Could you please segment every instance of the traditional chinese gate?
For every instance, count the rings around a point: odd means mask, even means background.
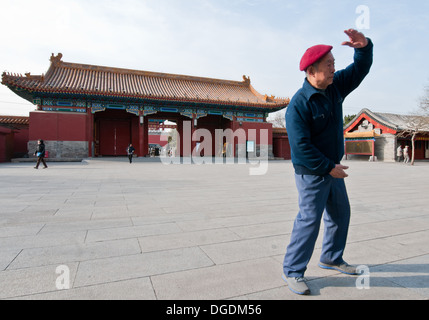
[[[121,156],[126,155],[126,149],[131,140],[131,122],[128,120],[115,120],[103,119],[100,123],[100,139],[99,141],[100,155],[109,156]]]

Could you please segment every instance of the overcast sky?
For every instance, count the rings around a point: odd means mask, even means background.
[[[64,61],[69,62],[242,81],[242,75],[250,76],[252,84],[259,93],[291,98],[302,85],[305,76],[298,68],[301,57],[308,47],[318,44],[333,44],[337,70],[342,69],[352,62],[353,49],[340,46],[347,38],[342,31],[349,28],[357,28],[373,40],[375,47],[375,58],[372,71],[360,88],[350,95],[344,104],[344,114],[356,114],[364,107],[376,112],[409,113],[417,108],[425,86],[429,86],[429,0],[357,0],[312,1],[298,0],[49,0],[0,0],[0,72],[43,74],[48,71],[50,54],[62,52]],[[28,115],[35,107],[14,94],[6,87],[0,85],[0,115]]]

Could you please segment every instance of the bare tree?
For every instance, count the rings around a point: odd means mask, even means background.
[[[417,136],[421,134],[429,131],[429,118],[417,115],[412,115],[407,117],[407,128],[403,129],[398,135],[398,137],[409,138],[411,139],[412,146],[412,150],[411,165],[415,165],[415,144]]]
[[[270,121],[268,121],[272,123],[274,128],[285,128],[286,125],[285,116],[286,109],[285,109],[275,113],[273,118]]]
[[[425,89],[425,95],[421,98],[419,106],[417,110],[411,115],[407,117],[406,129],[405,127],[400,134],[399,132],[398,137],[411,138],[412,146],[412,152],[411,165],[415,165],[415,144],[417,136],[421,134],[427,134],[429,131],[429,85]]]
[[[419,108],[419,112],[420,112],[422,116],[429,116],[429,86],[426,86],[425,90],[425,94],[421,99]]]

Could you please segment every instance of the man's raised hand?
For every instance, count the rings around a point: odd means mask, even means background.
[[[353,29],[349,29],[344,31],[346,34],[350,39],[350,41],[346,41],[342,43],[342,45],[351,47],[357,49],[366,47],[368,44],[368,40],[364,35],[364,34]]]

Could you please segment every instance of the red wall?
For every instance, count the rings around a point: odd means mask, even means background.
[[[290,160],[291,158],[291,151],[289,141],[287,136],[274,136],[273,141],[273,150],[274,156],[278,158],[282,158],[286,160]]]
[[[18,158],[22,157],[28,153],[28,147],[27,147],[29,132],[28,126],[21,125],[17,125],[15,129],[11,129],[6,127],[0,126],[0,162],[10,161],[13,158]]]
[[[168,141],[162,141],[161,140],[161,135],[149,135],[149,144],[158,144],[164,147],[168,144]],[[163,139],[165,140],[165,138]]]
[[[10,160],[11,154],[11,148],[10,143],[11,137],[13,140],[13,135],[12,130],[0,126],[0,162],[5,162]]]
[[[48,141],[87,141],[86,124],[87,114],[67,113],[37,112],[36,111],[30,113],[30,121],[29,140],[34,141],[40,139]]]
[[[29,134],[29,130],[28,125],[27,127],[15,130],[14,137],[14,146],[13,150],[14,154],[14,157],[20,157],[28,153],[28,148]]]

